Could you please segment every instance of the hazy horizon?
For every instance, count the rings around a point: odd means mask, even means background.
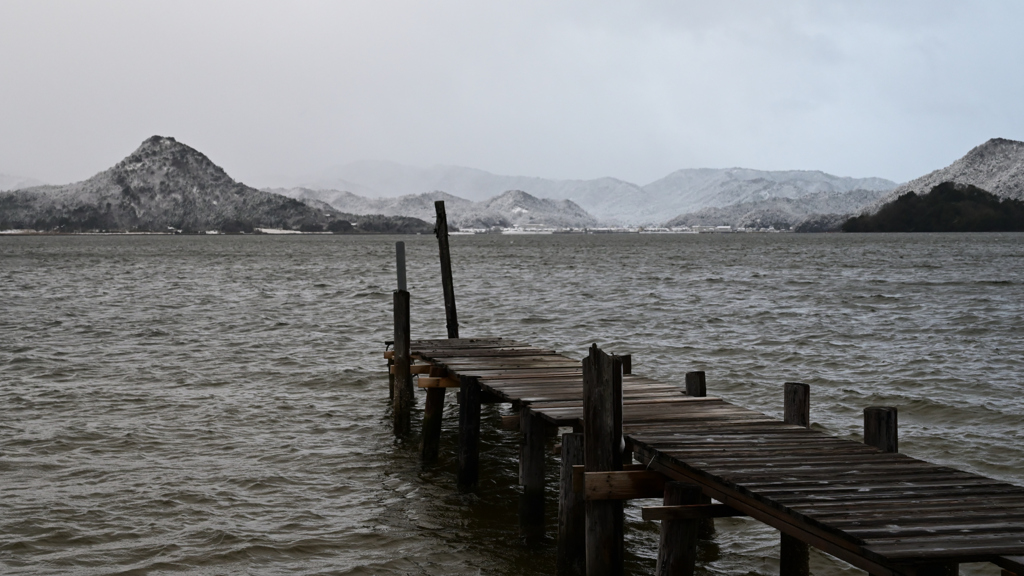
[[[62,184],[85,179],[115,164],[153,134],[172,136],[209,156],[235,179],[257,187],[295,185],[354,161],[379,160],[424,168],[439,165],[464,166],[502,175],[584,180],[609,176],[644,186],[678,169],[739,167],[763,170],[815,170],[853,178],[878,177],[901,183],[945,166],[991,137],[1024,140],[1024,115],[1015,102],[1024,80],[1015,73],[1024,42],[1014,28],[1024,14],[1024,5],[1006,2],[911,2],[895,5],[797,1],[765,5],[750,1],[713,5],[652,2],[625,6],[609,2],[523,3],[308,2],[298,6],[261,2],[34,2],[9,0],[0,5],[0,73],[5,79],[4,106],[0,106],[0,173]]]

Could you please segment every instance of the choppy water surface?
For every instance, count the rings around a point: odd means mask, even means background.
[[[8,574],[478,574],[553,574],[555,548],[525,549],[515,539],[517,436],[493,426],[507,406],[485,407],[480,494],[460,495],[454,491],[455,406],[450,394],[441,464],[425,471],[417,461],[416,440],[395,444],[389,429],[383,341],[390,338],[393,242],[402,238],[408,244],[414,337],[442,337],[445,331],[433,237],[0,237],[0,569]],[[590,343],[634,356],[634,372],[672,381],[688,370],[707,370],[709,391],[741,405],[779,416],[785,380],[811,384],[814,426],[859,441],[863,407],[892,404],[900,409],[901,452],[1024,485],[1024,235],[763,235],[452,237],[452,247],[462,334],[507,336],[581,356]],[[776,574],[777,533],[746,520],[722,520],[716,541],[701,546],[704,571],[713,574]],[[636,573],[653,571],[658,526],[641,522],[636,504],[629,508],[628,567]],[[811,570],[818,574],[858,573],[841,563],[816,553]]]

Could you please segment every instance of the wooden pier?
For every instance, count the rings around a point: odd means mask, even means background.
[[[574,431],[562,435],[559,493],[558,564],[561,574],[622,574],[623,499],[661,497],[665,505],[642,508],[644,519],[663,523],[657,573],[693,574],[698,537],[711,535],[714,517],[748,516],[781,531],[781,573],[785,576],[806,576],[809,545],[877,576],[923,576],[956,574],[961,562],[991,562],[1003,568],[1004,576],[1024,576],[1024,488],[898,454],[896,409],[876,406],[865,408],[865,443],[839,439],[809,428],[809,387],[789,382],[779,390],[785,399],[785,420],[776,419],[707,395],[703,372],[687,373],[683,383],[660,382],[632,374],[630,356],[607,355],[595,345],[582,360],[502,338],[452,338],[440,340],[411,340],[408,335],[408,292],[396,291],[396,336],[392,358],[394,409],[408,409],[414,374],[428,395],[423,431],[424,459],[435,457],[443,391],[450,387],[459,389],[459,488],[473,490],[478,476],[481,403],[510,403],[517,414],[504,423],[523,431],[520,458],[520,534],[529,543],[545,533],[545,438],[564,426]],[[406,432],[408,419],[396,414],[396,434]],[[454,321],[454,296],[451,292],[450,335]],[[453,284],[445,282],[446,304]]]

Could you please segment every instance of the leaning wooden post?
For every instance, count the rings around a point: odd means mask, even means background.
[[[449,246],[448,229],[444,201],[435,201],[436,221],[435,234],[438,239],[446,317],[446,325],[449,338],[459,338],[458,325]]]
[[[864,408],[864,442],[885,452],[898,453],[898,430],[897,409],[893,407],[875,407]]]
[[[584,465],[584,435],[580,433],[567,433],[562,435],[562,442],[558,520],[557,559],[558,574],[562,576],[583,576],[586,571],[585,561],[586,555],[586,546],[585,541],[586,527],[585,503],[583,494],[573,491],[573,465]]]
[[[448,338],[458,338],[458,326],[456,315],[446,216],[443,201],[436,201],[435,206],[437,217],[435,231],[439,244],[439,251],[446,316]],[[446,388],[438,387],[426,389],[421,448],[421,460],[427,463],[434,462],[438,459]]]
[[[804,542],[782,532],[780,550],[780,576],[809,576],[809,546]],[[801,383],[784,383],[784,421],[788,424],[809,428],[810,424],[809,409],[809,386]]]
[[[695,571],[699,520],[663,520],[661,526],[661,535],[656,570],[657,576],[692,576]],[[700,486],[683,482],[666,482],[664,490],[663,502],[665,506],[699,504],[703,502],[703,496]]]
[[[583,359],[583,385],[585,456],[585,472],[622,471],[622,372],[620,359],[605,354],[594,344],[590,349],[588,357]],[[586,572],[588,576],[618,576],[624,573],[623,506],[622,500],[588,500],[586,504]]]
[[[520,454],[521,464],[521,482],[523,489],[519,502],[520,534],[524,541],[530,544],[538,543],[543,539],[544,531],[545,455],[545,426],[540,417],[532,412],[527,405],[521,408],[520,426],[524,436]]]
[[[457,481],[459,489],[463,491],[469,491],[474,489],[478,486],[479,478],[479,449],[481,398],[481,388],[476,378],[472,377],[460,376],[459,409],[459,441]]]
[[[394,367],[395,371],[393,405],[393,428],[395,436],[404,436],[410,432],[411,422],[411,410],[414,400],[412,378],[410,371],[410,297],[408,292],[404,290],[395,290],[394,295]]]
[[[693,371],[685,373],[685,378],[686,392],[688,396],[697,397],[707,397],[706,380],[706,376],[704,371]],[[715,524],[714,519],[708,518],[699,521],[698,526],[698,537],[703,540],[709,540],[713,538],[715,533]],[[702,495],[699,500],[699,504],[711,504],[711,498],[705,495]]]

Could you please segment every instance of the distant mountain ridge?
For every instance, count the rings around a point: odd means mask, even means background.
[[[45,183],[36,179],[13,175],[0,173],[0,192],[6,191],[10,191],[27,188],[45,185]]]
[[[853,178],[833,176],[819,171],[764,171],[740,168],[679,170],[644,186],[609,177],[586,180],[561,180],[530,177],[497,175],[481,170],[456,166],[412,167],[390,162],[354,162],[335,169],[328,177],[307,183],[303,188],[314,190],[344,190],[364,196],[390,197],[414,195],[440,190],[471,201],[482,202],[511,190],[523,191],[537,198],[572,201],[601,222],[617,224],[648,225],[664,223],[668,218],[706,208],[774,198],[796,198],[821,193],[836,195],[855,190],[882,191],[894,188],[896,183],[880,178]]]
[[[767,199],[746,201],[719,207],[711,207],[678,216],[667,222],[666,226],[673,227],[703,225],[728,225],[738,228],[768,228],[785,229],[825,219],[837,226],[853,214],[872,204],[888,192],[858,189],[844,192],[828,191],[811,193],[797,198],[783,197],[771,197]]]
[[[872,206],[872,212],[876,211],[884,204],[890,202],[911,191],[921,194],[926,194],[940,184],[947,182],[974,186],[1002,198],[1024,200],[1024,142],[1000,138],[993,138],[972,149],[965,155],[948,166],[925,175],[898,186]]]
[[[816,210],[834,211],[851,200],[845,196],[853,191],[880,192],[894,188],[896,183],[880,178],[861,178],[839,177],[819,171],[766,171],[738,168],[720,170],[708,169],[694,169],[680,170],[643,188],[652,194],[664,198],[672,207],[671,213],[682,214],[708,208],[718,208],[742,204],[776,200],[794,200],[808,198],[816,204]],[[835,208],[829,205],[834,202],[839,202]]]
[[[439,191],[406,195],[395,198],[369,198],[348,192],[333,190],[314,190],[306,188],[267,189],[305,202],[323,202],[342,212],[354,214],[381,214],[391,216],[409,216],[431,221],[435,214],[434,201],[444,200],[449,224],[460,228],[527,227],[581,228],[595,226],[598,221],[576,204],[567,200],[553,200],[537,198],[520,190],[511,190],[481,202],[477,202]]]
[[[84,181],[62,186],[44,186],[0,193],[0,229],[22,228],[40,230],[79,231],[91,230],[152,231],[182,230],[187,231],[250,231],[255,227],[314,231],[329,229],[340,231],[352,231],[352,224],[345,215],[332,209],[316,208],[294,199],[254,189],[234,180],[202,153],[169,137],[152,136],[118,164]],[[426,222],[407,222],[422,231],[432,229]],[[386,228],[401,223],[383,223]]]

